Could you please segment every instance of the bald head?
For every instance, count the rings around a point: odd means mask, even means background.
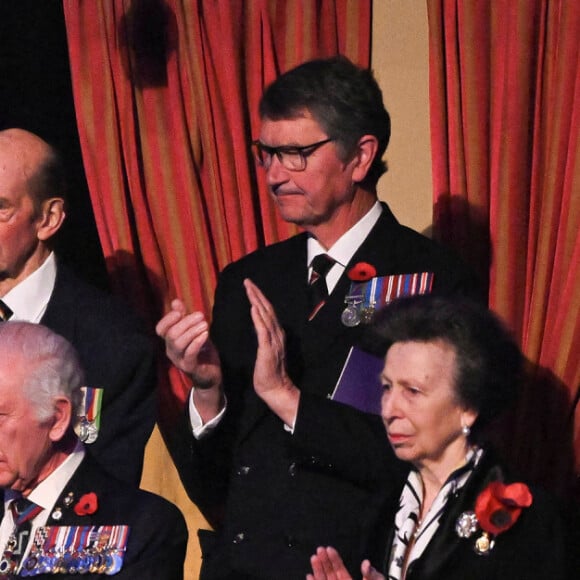
[[[56,151],[45,141],[31,132],[17,128],[12,128],[0,132],[0,176],[8,178],[14,186],[29,194],[38,212],[43,201],[51,197],[65,198],[66,184],[61,159]]]
[[[4,296],[7,292],[37,269],[46,259],[50,253],[50,240],[60,228],[65,217],[64,210],[65,178],[61,161],[55,150],[41,138],[27,131],[20,129],[9,129],[0,132],[0,297]]]

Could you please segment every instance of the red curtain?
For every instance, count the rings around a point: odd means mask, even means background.
[[[430,47],[430,72],[435,228],[439,237],[459,250],[489,282],[489,306],[504,318],[514,331],[531,366],[520,404],[502,431],[504,451],[527,475],[560,491],[567,491],[580,472],[580,407],[578,403],[580,379],[580,286],[577,281],[580,268],[580,162],[579,143],[580,111],[580,3],[563,0],[495,0],[491,3],[474,0],[428,0]]]

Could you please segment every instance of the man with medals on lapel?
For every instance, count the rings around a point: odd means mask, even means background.
[[[379,515],[369,511],[377,490],[397,484],[397,464],[387,447],[380,418],[330,399],[352,347],[358,343],[375,310],[406,293],[478,294],[478,286],[469,269],[438,244],[399,224],[386,204],[378,201],[376,183],[387,168],[382,159],[390,137],[390,119],[374,76],[341,56],[307,62],[281,75],[267,88],[260,102],[260,131],[251,145],[259,171],[263,172],[280,218],[300,226],[304,231],[284,241],[260,249],[227,266],[219,276],[211,322],[204,312],[187,313],[183,302],[176,299],[157,327],[171,361],[191,380],[192,390],[187,407],[188,419],[176,427],[174,457],[188,494],[211,522],[216,530],[200,532],[203,556],[201,579],[278,578],[304,578],[310,567],[310,556],[318,545],[341,545],[348,556],[348,566],[357,571],[356,554],[381,557],[381,536],[374,533]]]
[[[26,322],[7,322],[0,323],[0,551],[0,577],[73,577],[102,578],[113,575],[119,579],[182,580],[187,538],[187,529],[183,516],[174,505],[162,498],[112,478],[91,456],[73,430],[82,398],[83,373],[76,352],[70,343],[44,326]]]

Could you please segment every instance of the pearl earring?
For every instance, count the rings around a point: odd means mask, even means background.
[[[463,425],[462,428],[462,434],[466,437],[468,437],[470,435],[471,431],[470,427],[467,425]]]

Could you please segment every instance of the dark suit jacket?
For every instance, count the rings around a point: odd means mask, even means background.
[[[52,517],[53,511],[46,525],[73,526],[112,525],[130,525],[127,548],[122,569],[114,578],[121,580],[180,580],[183,576],[183,568],[188,534],[184,518],[178,509],[172,504],[159,496],[128,486],[106,474],[88,453],[56,503],[55,508],[60,507],[62,516],[57,520]],[[98,509],[93,515],[78,516],[74,511],[74,505],[82,495],[93,492],[97,495]],[[43,579],[56,578],[68,579],[79,578],[95,579],[112,577],[98,574],[63,574],[53,575],[45,574],[34,577]],[[63,500],[71,493],[75,496],[73,503],[67,506]],[[3,497],[0,499],[0,519],[4,514]]]
[[[152,431],[156,418],[155,386],[157,381],[153,340],[145,332],[140,322],[124,303],[77,278],[69,269],[58,263],[55,286],[41,323],[67,339],[76,348],[85,372],[87,386],[104,388],[100,436],[90,447],[91,451],[104,467],[119,479],[138,486],[141,476],[145,446]]]
[[[469,538],[460,538],[455,531],[455,523],[463,512],[474,510],[476,498],[491,481],[510,483],[514,481],[491,453],[487,452],[465,486],[457,494],[449,499],[438,530],[420,558],[411,564],[407,572],[406,580],[571,580],[579,577],[580,568],[577,525],[573,506],[568,507],[569,517],[564,517],[562,510],[555,500],[540,490],[531,488],[533,499],[532,506],[524,509],[514,526],[496,537],[493,549],[486,555],[477,555],[473,549],[475,541],[482,533],[478,532]],[[392,539],[392,535],[388,542],[389,552]]]
[[[253,253],[226,268],[219,278],[213,314],[212,337],[220,353],[228,402],[226,415],[213,435],[195,442],[190,434],[175,455],[180,474],[190,496],[213,522],[217,521],[220,507],[226,504],[224,523],[216,546],[204,550],[203,578],[227,577],[227,564],[235,571],[230,577],[281,578],[303,578],[309,568],[309,558],[319,544],[337,547],[355,576],[364,557],[381,558],[384,553],[384,525],[376,527],[381,517],[377,507],[378,496],[390,485],[398,489],[401,475],[379,418],[328,400],[327,395],[332,392],[350,347],[359,341],[364,327],[346,328],[340,319],[350,282],[345,273],[314,320],[307,324],[307,237],[305,233]],[[378,275],[430,271],[434,272],[434,290],[442,293],[475,292],[476,282],[459,262],[435,243],[398,224],[386,205],[381,217],[350,263],[365,261],[376,267]],[[293,436],[285,432],[279,419],[254,395],[252,379],[257,343],[242,282],[249,276],[272,303],[286,334],[288,372],[302,394]]]

